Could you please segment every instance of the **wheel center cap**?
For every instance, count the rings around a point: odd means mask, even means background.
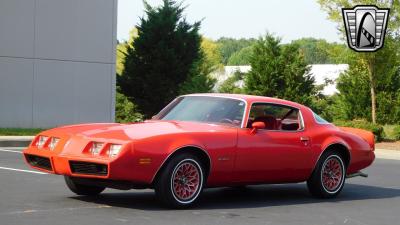
[[[181,177],[178,179],[180,184],[183,185],[187,184],[187,178],[185,177]]]

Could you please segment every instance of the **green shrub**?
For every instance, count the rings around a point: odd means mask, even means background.
[[[400,140],[400,125],[396,125],[393,129],[393,136],[395,139],[396,140]]]
[[[135,122],[143,120],[143,115],[138,112],[135,105],[124,95],[118,92],[118,90],[117,89],[116,97],[116,101],[115,118],[116,122],[120,123],[124,123]]]
[[[374,124],[365,120],[354,120],[352,121],[335,121],[334,123],[336,126],[349,127],[367,130],[372,132],[375,136],[375,140],[377,141],[381,141],[384,139],[385,135],[383,126],[378,124]]]

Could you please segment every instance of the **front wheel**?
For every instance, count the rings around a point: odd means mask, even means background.
[[[345,183],[346,167],[343,160],[343,158],[340,154],[330,151],[323,154],[318,162],[318,163],[311,176],[307,182],[308,189],[312,195],[321,198],[331,198],[337,196],[341,191]]]
[[[83,195],[92,196],[100,194],[101,192],[105,190],[105,187],[85,185],[77,183],[74,179],[68,176],[64,176],[65,181],[68,188],[73,192],[78,195]]]
[[[182,208],[191,206],[198,198],[203,188],[204,180],[204,170],[200,160],[192,154],[182,154],[173,157],[163,169],[155,184],[155,191],[157,196],[166,206],[174,208]]]

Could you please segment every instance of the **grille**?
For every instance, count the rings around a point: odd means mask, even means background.
[[[105,176],[108,174],[108,170],[107,165],[95,163],[85,162],[74,161],[70,161],[70,166],[72,173],[78,174],[95,175],[101,176]]]
[[[35,167],[41,168],[47,170],[52,171],[52,168],[51,163],[49,158],[45,157],[38,156],[34,155],[25,155],[27,162],[31,165]]]

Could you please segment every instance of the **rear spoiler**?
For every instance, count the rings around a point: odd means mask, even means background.
[[[351,133],[360,137],[364,139],[370,146],[373,151],[375,148],[375,137],[373,133],[369,131],[361,129],[348,127],[338,127],[342,130],[346,132]]]

